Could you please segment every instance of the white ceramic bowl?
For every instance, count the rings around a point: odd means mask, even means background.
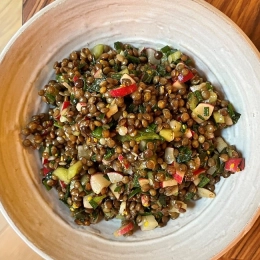
[[[259,156],[260,138],[259,130],[260,114],[260,87],[260,58],[256,49],[240,29],[221,13],[202,0],[170,0],[150,1],[130,0],[126,1],[112,0],[95,1],[91,0],[58,0],[37,14],[23,26],[7,46],[0,57],[0,76],[1,80],[0,97],[0,160],[1,164],[0,187],[1,210],[14,228],[29,245],[46,259],[123,259],[198,259],[217,258],[249,229],[259,214],[260,188],[259,176],[260,164]],[[176,221],[172,221],[164,228],[146,232],[137,232],[131,237],[116,239],[112,234],[117,226],[116,221],[103,222],[95,226],[80,228],[75,226],[61,203],[54,198],[53,192],[48,192],[43,188],[38,172],[41,163],[36,153],[23,149],[19,133],[32,114],[40,111],[40,99],[36,92],[53,76],[52,63],[68,55],[71,51],[101,43],[112,44],[117,40],[142,46],[151,46],[160,47],[166,44],[178,48],[192,57],[195,61],[197,66],[212,83],[224,93],[242,115],[238,124],[223,133],[229,143],[236,144],[246,159],[246,169],[218,184],[216,189],[217,197],[213,200],[201,199],[195,208],[191,209]]]

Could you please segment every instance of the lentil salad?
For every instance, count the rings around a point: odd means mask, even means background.
[[[240,115],[228,100],[223,99],[211,83],[201,77],[188,56],[176,49],[166,46],[158,50],[151,48],[139,48],[116,41],[113,48],[103,44],[98,44],[92,49],[84,48],[79,51],[74,51],[66,58],[54,64],[56,78],[49,81],[39,92],[43,101],[49,105],[48,111],[34,116],[22,131],[24,136],[23,145],[39,150],[42,161],[42,182],[48,191],[55,187],[59,199],[67,205],[76,224],[86,226],[97,223],[102,219],[108,220],[116,218],[121,220],[121,227],[114,232],[114,236],[131,235],[138,227],[143,231],[165,226],[169,220],[174,219],[186,212],[188,201],[200,199],[202,197],[215,198],[215,186],[222,178],[226,178],[244,168],[244,159],[234,145],[229,145],[219,134],[220,130],[233,125],[239,120]]]

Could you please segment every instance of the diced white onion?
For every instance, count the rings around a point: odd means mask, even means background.
[[[174,154],[174,148],[170,147],[167,147],[165,150],[165,154],[164,158],[166,163],[168,164],[172,164],[175,160],[176,161]]]
[[[119,135],[124,136],[127,134],[127,128],[124,126],[120,126],[118,129],[118,131]]]

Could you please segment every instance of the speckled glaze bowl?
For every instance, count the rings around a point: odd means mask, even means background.
[[[259,215],[260,189],[259,175],[260,165],[259,155],[260,139],[259,129],[260,115],[260,57],[256,49],[240,29],[221,13],[202,0],[162,0],[158,1],[136,0],[121,1],[117,0],[57,0],[39,13],[23,26],[7,46],[0,57],[0,161],[1,165],[0,188],[1,210],[17,233],[37,252],[46,259],[147,259],[151,260],[186,259],[216,259],[235,243],[248,230]],[[176,221],[170,221],[167,227],[147,232],[138,232],[127,238],[115,238],[112,233],[118,225],[117,221],[102,222],[97,225],[83,228],[75,226],[64,205],[56,199],[52,191],[47,192],[41,184],[39,173],[40,161],[36,152],[23,149],[21,142],[20,130],[32,115],[44,109],[36,92],[53,76],[52,64],[68,55],[71,51],[101,43],[112,44],[116,41],[128,42],[138,46],[162,47],[167,44],[180,49],[194,59],[198,68],[235,106],[242,116],[238,124],[222,133],[230,144],[236,144],[237,148],[242,151],[246,161],[246,169],[218,184],[216,190],[217,197],[213,200],[203,199]]]

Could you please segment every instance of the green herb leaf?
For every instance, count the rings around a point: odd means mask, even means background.
[[[96,162],[96,154],[95,154],[91,156],[90,160],[94,162]]]
[[[227,107],[227,109],[228,113],[232,120],[235,125],[238,121],[241,115],[240,113],[236,112],[232,104],[230,102]]]
[[[191,192],[187,192],[185,196],[185,200],[191,200],[195,194],[196,193]]]
[[[119,51],[123,50],[124,46],[123,48],[123,43],[118,41],[114,43],[114,48],[118,51]]]
[[[200,114],[196,115],[199,116],[197,117],[204,121],[206,119],[201,115]]]
[[[145,71],[144,72],[142,79],[142,81],[146,83],[150,83],[152,82],[154,77],[157,73],[156,70],[152,69],[151,67],[147,66]]]
[[[209,116],[209,107],[204,107],[204,113],[203,111],[204,115],[205,116]]]
[[[183,133],[185,133],[187,128],[187,125],[186,124],[182,124],[180,131]]]
[[[135,174],[133,180],[133,187],[136,187],[134,188],[139,187],[140,187],[139,180],[140,176],[137,174]]]
[[[158,65],[157,65],[156,69],[158,74],[163,77],[167,75],[167,72],[164,65],[160,64]]]
[[[89,214],[90,219],[91,223],[93,223],[94,224],[95,222],[96,224],[99,218],[99,209],[97,209],[93,211],[92,214]]]
[[[122,186],[117,186],[114,190],[114,192],[120,192],[122,188]]]
[[[95,209],[99,206],[102,201],[106,196],[107,195],[103,195],[101,196],[93,197],[89,202],[91,206]]]
[[[56,81],[60,83],[67,82],[68,84],[68,80],[64,78],[65,77],[61,74],[57,74],[56,77]]]
[[[139,105],[138,108],[139,113],[145,113],[146,109],[144,105]]]
[[[42,183],[45,187],[47,191],[48,189],[48,191],[52,189],[52,186],[49,186],[47,183],[48,180],[52,179],[52,173],[54,171],[49,172],[42,180]]]
[[[145,132],[155,132],[157,128],[157,125],[154,123],[150,124],[145,130]]]
[[[131,104],[130,105],[126,107],[127,112],[129,113],[133,113],[135,110],[136,107],[133,103]]]
[[[63,128],[63,126],[59,125],[60,124],[56,121],[54,121],[54,126],[58,127],[59,128]]]
[[[225,164],[222,160],[218,159],[217,161],[216,159],[216,170],[212,176],[214,177],[221,174],[224,170],[224,166]]]
[[[206,86],[208,90],[212,91],[213,90],[213,86],[208,82],[206,82]]]
[[[75,219],[84,220],[87,216],[87,214],[84,209],[80,208],[74,210],[74,215]]]
[[[139,64],[140,63],[140,59],[137,57],[127,54],[125,56],[128,61],[129,62],[135,64]]]
[[[98,139],[100,139],[102,137],[102,133],[103,129],[100,125],[100,127],[96,127],[92,133],[92,136]]]
[[[136,194],[141,193],[141,188],[139,188],[141,187],[137,188],[131,191],[128,197],[128,199],[129,199],[135,196]]]
[[[99,206],[97,202],[95,202],[92,198],[89,202],[89,203],[93,208],[94,209],[95,209]]]
[[[192,152],[189,148],[190,147],[185,146],[181,146],[179,149],[179,153],[177,157],[177,162],[179,163],[183,163],[188,161],[191,160]]]
[[[167,45],[165,46],[162,48],[161,47],[161,52],[166,53],[172,50],[172,48]]]
[[[100,83],[106,79],[102,78],[98,78],[96,79],[95,79],[93,83],[91,85],[87,86],[87,89],[86,90],[90,92],[99,92],[100,90]]]
[[[43,178],[45,179],[42,179],[42,183],[46,189],[47,191],[48,189],[48,191],[52,189],[52,186],[49,186],[47,183],[47,179]]]
[[[76,99],[74,94],[71,94],[70,97],[70,102],[72,105],[76,105],[78,103],[78,99]]]
[[[44,95],[46,98],[48,103],[53,104],[54,104],[55,100],[56,100],[55,96],[49,93],[45,93]]]
[[[167,205],[166,200],[166,195],[162,194],[161,194],[158,199],[158,201],[162,207],[166,207],[166,203]]]
[[[107,147],[106,152],[103,158],[106,160],[110,159],[113,154],[114,156],[115,150],[112,148],[108,148]]]
[[[111,78],[115,79],[119,81],[121,79],[122,75],[121,73],[112,73],[111,76]]]
[[[210,181],[209,177],[208,179],[204,174],[202,174],[198,177],[201,179],[198,185],[198,187],[202,187],[201,188],[207,185]]]
[[[194,94],[196,97],[198,101],[199,102],[203,101],[203,98],[200,90],[196,90],[194,93]]]

